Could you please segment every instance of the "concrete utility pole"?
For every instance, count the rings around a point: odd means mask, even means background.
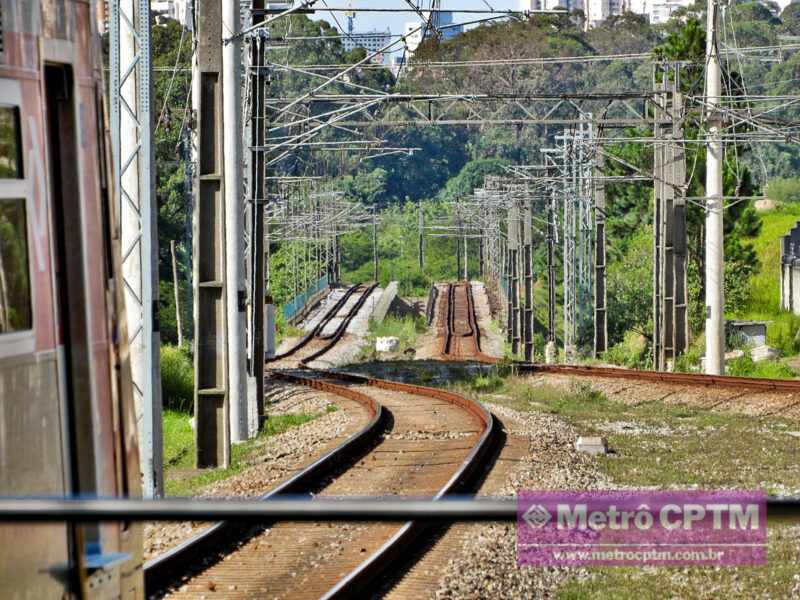
[[[274,313],[274,305],[270,309],[265,301],[265,232],[264,212],[267,199],[266,172],[266,156],[261,150],[267,143],[266,101],[267,97],[267,76],[264,70],[266,39],[258,36],[251,41],[250,66],[250,78],[252,94],[252,107],[250,129],[250,205],[249,209],[250,249],[249,263],[251,288],[250,335],[251,358],[248,375],[255,380],[255,401],[248,401],[249,406],[255,406],[258,420],[264,417],[264,368],[265,344],[265,324],[269,319],[269,314]],[[251,11],[253,24],[263,22],[265,16],[261,12],[265,6],[264,0],[252,0]],[[274,341],[274,331],[268,331],[267,335]],[[326,266],[330,269],[331,262],[326,261]],[[274,314],[269,326],[274,325]]]
[[[655,198],[654,209],[654,325],[653,346],[654,368],[658,370],[666,370],[674,365],[674,360],[685,351],[688,334],[686,316],[687,301],[686,292],[686,267],[687,251],[685,213],[685,159],[680,142],[683,137],[683,101],[679,91],[679,68],[675,66],[659,66],[657,70],[654,118],[654,135],[658,141],[654,148],[654,161],[653,165]]]
[[[719,9],[717,0],[710,0],[708,8],[706,67],[706,87],[708,132],[707,137],[706,204],[705,269],[706,319],[705,332],[706,340],[705,373],[718,375],[724,373],[724,303],[723,284],[724,262],[723,199],[723,145],[721,139],[721,116],[717,109],[720,102],[721,88],[721,71],[719,59],[718,42]]]
[[[463,277],[464,281],[469,281],[468,270],[468,239],[466,233],[466,229],[462,227],[463,243]]]
[[[373,206],[372,211],[372,222],[373,244],[373,278],[375,282],[378,282],[378,254],[377,231],[377,215],[376,208],[377,207]]]
[[[178,347],[183,347],[182,322],[180,310],[179,293],[177,274],[177,266],[175,241],[171,240],[170,245],[172,265],[174,296],[176,319]]]
[[[241,45],[237,38],[223,45],[222,56],[223,143],[226,244],[225,253],[228,341],[230,435],[232,443],[248,439],[248,412],[246,386],[245,321],[245,293],[243,239],[243,202],[242,169],[241,88]],[[222,0],[222,39],[228,38],[237,34],[241,30],[240,2]]]
[[[424,214],[421,202],[418,207],[418,215],[419,239],[418,246],[419,268],[421,272],[424,270]]]
[[[533,302],[533,248],[532,225],[532,214],[531,201],[528,200],[524,209],[523,238],[523,247],[524,301],[523,337],[524,339],[524,359],[530,363],[533,359],[534,344],[533,339],[534,311]]]
[[[546,230],[547,242],[548,296],[548,336],[547,341],[554,344],[556,340],[555,326],[556,314],[556,289],[555,240],[556,196],[556,191],[552,190],[547,203],[547,232]]]
[[[509,261],[510,299],[509,297],[510,311],[509,319],[510,327],[510,339],[512,346],[512,352],[515,356],[519,351],[520,334],[519,287],[518,257],[519,249],[519,208],[515,200],[508,212],[508,233]]]
[[[157,310],[158,302],[158,247],[153,134],[151,39],[150,5],[146,0],[109,0],[111,123],[115,186],[119,192],[119,211],[122,251],[122,261],[134,400],[138,427],[140,460],[143,476],[143,495],[148,498],[163,496],[163,463],[162,403],[160,379],[160,339]]]
[[[606,249],[605,216],[606,207],[605,196],[605,184],[603,171],[604,167],[604,156],[599,150],[596,154],[595,166],[594,195],[595,225],[595,275],[594,298],[594,353],[596,357],[607,351],[607,304],[606,281]],[[598,139],[598,150],[603,148]]]
[[[228,343],[225,244],[226,232],[223,168],[223,128],[221,92],[222,48],[221,0],[204,0],[195,5],[197,26],[192,101],[196,117],[194,144],[197,168],[195,172],[193,215],[193,267],[195,391],[195,412],[196,466],[200,468],[229,466],[230,462],[230,432],[228,402]]]

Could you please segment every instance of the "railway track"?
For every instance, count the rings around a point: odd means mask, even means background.
[[[351,375],[337,374],[309,370],[299,373],[275,372],[271,376],[356,400],[369,408],[373,416],[368,425],[333,451],[293,477],[263,499],[289,494],[315,494],[325,496],[408,496],[441,498],[450,493],[470,490],[498,434],[493,418],[480,404],[447,391]],[[291,523],[266,524],[255,530],[232,523],[220,523],[145,566],[148,595],[159,595],[178,583],[174,597],[199,598],[217,590],[232,598],[353,598],[368,593],[397,559],[406,559],[426,525],[414,521],[403,523]],[[194,577],[180,585],[188,574]]]
[[[516,362],[515,367],[522,372],[556,374],[570,376],[627,379],[636,381],[665,383],[692,386],[715,386],[746,390],[796,393],[800,392],[800,380],[771,379],[746,377],[712,375],[689,373],[675,373],[637,370],[612,367],[603,367],[576,365],[553,365],[533,363]]]
[[[481,362],[494,363],[498,360],[485,354],[481,351],[481,336],[478,324],[472,287],[469,282],[447,284],[447,290],[442,296],[439,315],[439,322],[444,324],[440,357],[445,360],[475,360]]]
[[[306,367],[313,361],[322,356],[333,348],[346,332],[351,322],[377,287],[377,283],[367,284],[359,284],[349,287],[343,296],[328,310],[314,327],[296,344],[288,350],[264,361],[272,368],[289,368]],[[334,330],[326,333],[337,318],[340,319]],[[340,316],[341,310],[346,310],[345,314]],[[350,301],[355,297],[355,302]]]

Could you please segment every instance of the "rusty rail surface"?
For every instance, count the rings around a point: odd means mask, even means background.
[[[496,363],[497,359],[482,352],[480,330],[477,318],[472,287],[469,281],[457,284],[448,283],[447,291],[444,297],[445,304],[440,309],[440,320],[444,320],[445,328],[440,353],[442,359],[449,360],[471,360],[491,364]],[[462,301],[457,299],[457,291],[463,287],[464,292]],[[462,344],[465,339],[469,340],[470,349],[465,349]]]
[[[370,397],[346,385],[368,386],[442,400],[470,414],[472,419],[478,423],[477,439],[463,451],[467,454],[441,487],[432,499],[439,500],[448,494],[470,490],[497,438],[497,427],[491,414],[479,403],[443,390],[365,377],[360,375],[309,370],[300,375],[296,372],[272,372],[272,377],[326,391],[362,402]],[[213,533],[205,532],[145,565],[148,595],[164,590],[186,574],[197,575],[209,566],[206,559],[221,560],[223,552],[228,554],[236,550],[243,538],[249,539],[254,530],[230,527],[220,530],[228,523],[219,523]],[[381,545],[341,579],[331,579],[336,582],[323,598],[348,598],[359,597],[381,581],[381,576],[400,559],[407,559],[409,553],[423,531],[439,524],[419,521],[408,521],[385,533],[387,538],[378,538]],[[306,492],[324,480],[335,468],[326,465],[333,453],[338,455],[337,465],[355,463],[352,457],[357,451],[359,460],[366,456],[361,451],[367,439],[356,448],[342,449],[349,441],[314,463],[317,472],[309,472],[308,468],[263,498],[267,499],[282,493]],[[382,431],[385,410],[376,399],[369,399],[375,413],[370,425],[356,435],[371,438],[375,428]]]
[[[303,348],[321,333],[325,327],[335,316],[357,289],[361,287],[361,284],[357,284],[350,287],[345,293],[326,313],[313,329],[308,333],[294,346],[284,352],[265,359],[265,363],[275,362],[290,357]]]
[[[325,346],[300,360],[300,365],[305,367],[312,361],[326,353],[335,346],[346,332],[349,325],[353,319],[359,312],[369,297],[379,284],[374,283],[365,289],[361,296],[348,313],[339,325],[333,334],[326,336],[319,336],[319,339],[330,340]]]
[[[586,377],[601,377],[625,379],[691,386],[714,386],[763,391],[774,391],[794,393],[800,392],[800,380],[788,380],[703,374],[648,371],[643,371],[623,368],[574,365],[552,365],[536,363],[514,362],[515,367],[522,372],[539,373],[547,373]]]
[[[493,417],[481,404],[445,390],[372,378],[351,374],[337,373],[336,377],[384,389],[431,397],[457,405],[473,415],[484,425],[479,439],[456,471],[435,496],[434,500],[439,500],[457,491],[465,491],[478,472],[484,458],[488,455],[497,435],[497,427]],[[414,521],[408,521],[401,526],[399,530],[376,551],[342,579],[322,597],[326,600],[351,598],[363,596],[371,584],[379,579],[395,562],[403,557],[409,548],[431,524]]]
[[[327,382],[274,371],[270,377],[321,390],[351,399],[365,406],[371,415],[369,422],[360,430],[343,442],[258,499],[267,500],[290,494],[304,494],[313,491],[320,481],[331,475],[341,466],[355,461],[365,449],[374,443],[383,429],[387,414],[379,402],[363,393]],[[144,564],[145,588],[148,596],[164,591],[177,582],[181,576],[194,571],[203,560],[219,554],[220,550],[247,536],[252,526],[230,521],[223,521],[215,524]]]

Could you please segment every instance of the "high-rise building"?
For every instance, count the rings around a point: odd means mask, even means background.
[[[342,38],[342,43],[345,50],[350,51],[356,48],[363,48],[370,54],[380,51],[390,44],[392,36],[391,31],[387,29],[386,31],[373,30],[368,32],[355,32],[346,34]],[[378,63],[384,62],[384,55],[378,55],[371,61]]]
[[[455,37],[464,31],[463,26],[454,23],[453,11],[434,11],[432,15],[430,11],[423,11],[426,21],[405,22],[404,33],[409,52],[413,54],[423,41],[423,35],[428,38],[436,34],[437,30],[441,35],[441,40],[445,41]],[[427,32],[424,25],[429,20],[432,26]]]
[[[179,22],[185,27],[191,28],[192,23],[191,10],[191,0],[153,0],[151,3],[151,13],[156,19],[160,17],[173,19]]]
[[[519,11],[528,11],[541,10],[542,4],[542,0],[519,0]]]
[[[694,0],[647,0],[646,5],[646,9],[649,14],[650,24],[659,24],[667,22],[670,18],[673,12],[679,8],[690,6]]]

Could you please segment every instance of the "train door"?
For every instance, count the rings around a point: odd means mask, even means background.
[[[40,495],[62,495],[69,489],[65,469],[64,407],[59,392],[58,360],[53,327],[51,273],[48,260],[49,234],[42,148],[42,118],[37,85],[24,87],[19,80],[0,78],[0,495],[11,496]],[[62,598],[69,588],[72,569],[68,530],[64,524],[15,524],[0,526],[0,588],[6,598]]]
[[[92,442],[91,365],[86,314],[86,277],[81,224],[82,218],[82,197],[78,177],[80,171],[77,143],[73,77],[71,67],[64,65],[46,64],[44,73],[47,113],[47,127],[51,204],[53,211],[53,232],[56,299],[61,342],[64,356],[63,373],[67,400],[71,447],[70,468],[72,489],[78,493],[89,494],[97,491],[94,446]]]

